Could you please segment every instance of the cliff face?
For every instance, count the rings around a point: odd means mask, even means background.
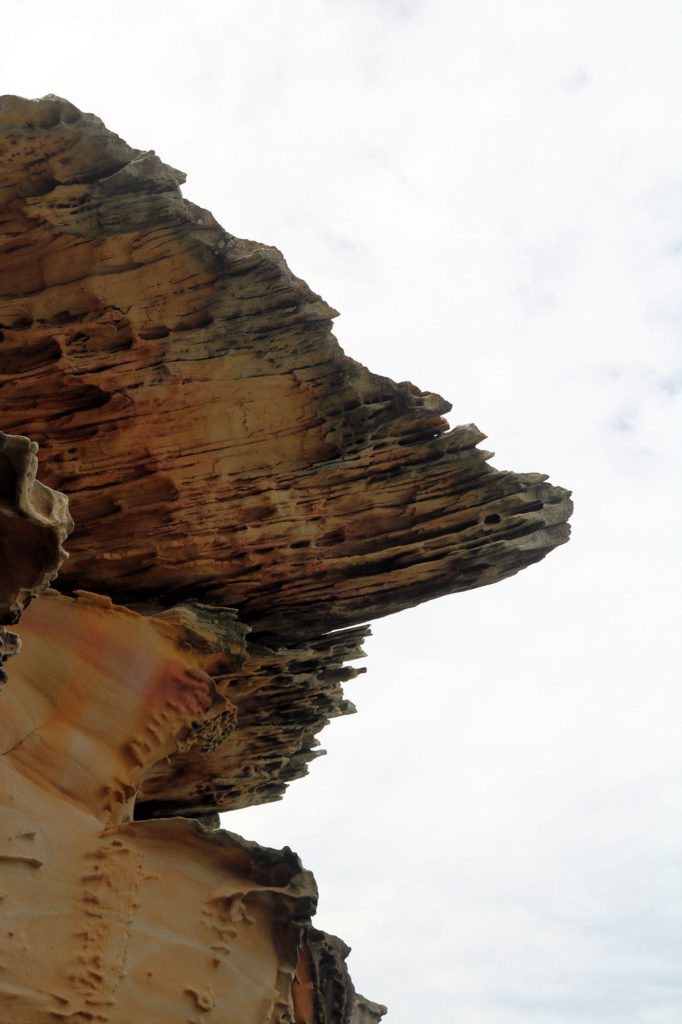
[[[152,154],[132,150],[97,120],[55,97],[34,101],[0,98],[0,543],[4,562],[0,624],[15,624],[23,649],[7,666],[10,681],[0,696],[5,853],[0,859],[3,984],[13,1020],[306,1022],[378,1021],[383,1008],[354,996],[343,962],[345,946],[309,927],[316,892],[311,877],[289,851],[265,851],[224,832],[207,829],[217,811],[278,798],[315,755],[317,735],[329,718],[351,710],[340,686],[360,670],[348,665],[362,654],[363,622],[436,596],[498,581],[541,558],[568,537],[569,495],[538,474],[499,472],[489,465],[473,425],[450,429],[443,415],[451,407],[438,396],[377,376],[344,355],[330,331],[336,313],[294,276],[276,249],[230,237],[209,214],[181,198],[182,176]],[[63,541],[74,523],[56,591],[45,590],[64,558]],[[18,639],[3,629],[4,657],[17,652]]]

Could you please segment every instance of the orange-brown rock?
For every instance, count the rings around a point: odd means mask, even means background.
[[[448,429],[443,398],[375,375],[344,355],[330,331],[334,310],[291,274],[277,249],[235,239],[220,228],[208,213],[182,200],[178,185],[184,178],[153,155],[130,149],[97,121],[56,98],[30,104],[9,99],[0,106],[0,143],[4,151],[0,196],[0,328],[4,332],[1,363],[4,430],[28,434],[40,444],[45,483],[68,494],[76,525],[61,585],[103,592],[122,602],[169,604],[189,599],[233,606],[255,631],[287,639],[311,636],[409,606],[430,597],[494,582],[537,560],[566,537],[567,495],[537,474],[499,473],[475,445],[485,436],[473,426]]]
[[[335,311],[290,272],[278,250],[231,237],[204,211],[181,198],[182,176],[150,153],[133,150],[92,116],[53,96],[36,102],[7,96],[0,99],[0,428],[13,436],[0,441],[0,547],[4,561],[0,625],[15,621],[24,645],[0,699],[0,761],[4,847],[0,860],[1,1007],[15,1024],[57,1020],[311,1024],[365,1024],[379,1020],[384,1008],[354,995],[344,964],[347,946],[310,928],[315,886],[290,852],[261,851],[237,837],[203,828],[221,810],[276,799],[316,754],[317,735],[329,718],[352,710],[341,684],[356,673],[366,621],[442,594],[493,583],[538,560],[568,537],[569,495],[539,474],[502,473],[490,466],[476,426],[448,427],[444,399],[376,375],[343,354],[330,330]],[[63,491],[75,522],[56,590],[29,600],[55,578],[70,521]],[[41,484],[34,482],[38,442]]]
[[[315,908],[316,892],[312,878],[289,851],[273,852],[186,820],[131,822],[136,792],[147,769],[218,718],[223,734],[234,724],[234,707],[221,695],[207,670],[237,669],[244,657],[244,632],[231,616],[222,616],[220,645],[215,644],[215,615],[204,634],[200,615],[184,608],[154,620],[85,593],[74,599],[51,591],[30,606],[18,627],[24,643],[9,685],[0,696],[1,789],[0,898],[0,1018],[19,1023],[98,1020],[119,1024],[147,1021],[184,1024],[188,1021],[287,1021],[301,930]]]

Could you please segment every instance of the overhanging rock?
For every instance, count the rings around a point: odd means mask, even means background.
[[[291,273],[277,249],[233,237],[179,192],[184,177],[153,154],[132,149],[99,122],[56,96],[33,101],[0,98],[0,428],[10,436],[1,452],[0,539],[6,562],[3,622],[8,624],[56,574],[69,526],[65,494],[75,525],[55,590],[37,597],[16,629],[25,642],[3,693],[3,766],[22,815],[6,802],[7,849],[0,859],[0,881],[25,946],[6,950],[13,1020],[188,1021],[291,1021],[320,1024],[332,1013],[314,973],[315,951],[345,948],[309,929],[315,886],[290,852],[263,851],[202,827],[219,811],[278,798],[316,755],[317,735],[329,718],[352,710],[341,684],[356,673],[366,621],[437,596],[493,583],[537,561],[568,538],[569,494],[540,475],[497,471],[477,446],[484,436],[474,425],[449,428],[444,399],[372,373],[343,353],[330,330],[335,311]],[[383,1008],[354,996],[344,969],[333,967],[345,996],[333,1001],[339,1021],[378,1019]],[[46,966],[36,976],[57,978],[50,953],[56,933],[73,972],[36,986],[21,974],[27,950]],[[22,513],[6,452],[29,452],[23,472],[38,499]],[[171,946],[195,951],[156,977],[150,963],[164,954],[164,934]],[[154,908],[179,886],[187,887],[173,923]],[[45,858],[31,843],[64,844],[67,829],[72,856]],[[30,906],[54,899],[62,910],[39,923]],[[251,955],[256,981],[238,1007],[229,994],[242,990]],[[208,920],[219,938],[211,944],[202,929]],[[39,444],[40,486],[35,482],[35,442]]]

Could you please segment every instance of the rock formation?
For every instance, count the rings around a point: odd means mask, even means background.
[[[43,589],[54,579],[65,556],[62,543],[72,527],[65,496],[52,491],[36,480],[37,462],[36,453],[38,445],[23,437],[13,437],[0,433],[0,552],[2,568],[0,579],[0,665],[20,648],[19,638],[5,629],[5,625],[17,622],[27,603],[35,593]],[[7,680],[4,670],[0,668],[0,686]]]
[[[373,374],[342,352],[330,330],[335,311],[290,272],[278,250],[232,237],[179,192],[184,177],[149,152],[134,151],[92,116],[55,97],[31,100],[0,98],[0,411],[0,540],[3,568],[0,596],[0,651],[9,679],[0,697],[3,838],[0,859],[0,1019],[20,1024],[48,1022],[287,1024],[370,1024],[385,1010],[354,993],[344,965],[348,947],[310,926],[316,898],[314,881],[291,852],[266,850],[215,827],[217,812],[279,798],[290,781],[306,773],[325,722],[352,709],[341,684],[356,674],[366,621],[436,596],[495,582],[538,560],[568,537],[569,495],[540,476],[492,469],[475,426],[448,427],[444,399]]]

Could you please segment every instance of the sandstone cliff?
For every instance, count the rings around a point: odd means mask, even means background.
[[[371,373],[343,353],[330,330],[335,311],[290,272],[279,251],[226,234],[208,213],[182,199],[181,176],[150,152],[134,151],[92,116],[55,97],[34,101],[0,98],[0,541],[5,571],[0,597],[0,624],[16,626],[23,648],[6,666],[9,681],[1,696],[4,853],[0,855],[0,1001],[17,1024],[56,1020],[340,1023],[377,1021],[384,1009],[354,994],[344,966],[346,946],[309,926],[316,896],[313,880],[290,851],[266,851],[211,826],[216,812],[278,798],[316,755],[317,735],[329,718],[350,710],[341,684],[358,672],[365,621],[434,597],[495,582],[540,559],[567,538],[571,504],[565,491],[538,474],[501,473],[490,466],[474,425],[448,428],[445,400]],[[4,657],[17,652],[18,640],[3,629]]]

